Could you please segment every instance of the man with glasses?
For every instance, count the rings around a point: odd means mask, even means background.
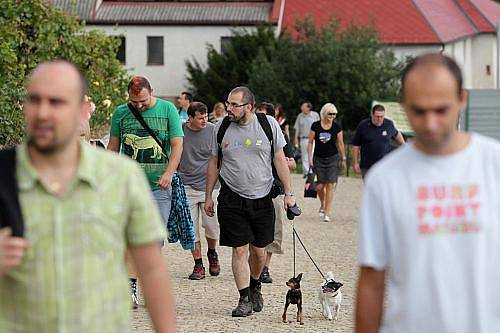
[[[395,128],[394,123],[390,120],[385,118],[385,109],[382,105],[378,104],[372,108],[371,117],[361,121],[356,130],[355,135],[352,141],[352,161],[355,172],[364,176],[369,169],[377,162],[390,152],[390,143],[393,138],[401,145],[406,143],[401,133]],[[360,150],[361,152],[361,164],[359,161]]]
[[[310,170],[309,159],[308,147],[309,141],[309,135],[312,123],[320,120],[318,113],[312,110],[312,104],[309,102],[303,102],[301,105],[301,113],[297,117],[294,126],[294,143],[295,147],[299,147],[300,142],[301,157],[302,161],[302,171],[305,177]]]
[[[246,317],[252,313],[261,311],[263,307],[260,276],[266,260],[265,247],[274,240],[274,209],[272,199],[270,194],[274,179],[271,165],[273,161],[285,192],[283,205],[285,209],[295,205],[287,162],[283,150],[285,140],[278,123],[273,117],[263,115],[273,139],[271,144],[262,125],[254,111],[255,98],[247,87],[237,87],[231,91],[226,102],[228,117],[217,125],[212,142],[212,156],[209,160],[205,204],[205,210],[208,216],[214,216],[214,203],[212,199],[212,192],[219,176],[221,186],[217,210],[220,227],[220,245],[232,247],[232,268],[234,277],[240,296],[238,305],[232,312],[233,317]],[[222,140],[216,140],[220,129],[225,130]],[[270,149],[274,149],[274,156],[271,162],[273,154]]]
[[[172,103],[153,96],[153,91],[148,80],[144,77],[134,76],[128,86],[129,104],[124,104],[118,107],[113,114],[112,119],[108,149],[125,154],[138,162],[143,169],[147,177],[155,199],[159,208],[166,227],[170,212],[172,191],[171,186],[172,178],[179,164],[182,152],[183,142],[183,130],[176,108]],[[138,306],[136,290],[137,290],[137,274],[130,260],[129,267],[132,303],[134,308]],[[160,146],[145,127],[140,123],[130,108],[135,108],[163,146]],[[168,152],[166,156],[163,151]]]

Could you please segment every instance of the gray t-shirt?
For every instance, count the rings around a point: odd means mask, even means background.
[[[253,114],[253,121],[245,125],[240,125],[236,123],[231,123],[226,132],[222,142],[223,157],[220,171],[220,175],[232,191],[243,197],[250,199],[255,199],[265,197],[270,191],[273,183],[273,179],[271,163],[271,146],[269,141],[255,114]],[[272,128],[275,152],[283,148],[286,143],[283,135],[278,123],[273,117],[266,116]],[[212,154],[216,157],[218,152],[217,141],[217,132],[222,122],[216,125],[216,129],[212,139]]]
[[[313,123],[320,120],[319,114],[318,113],[314,111],[310,111],[310,113],[306,116],[302,111],[297,117],[294,125],[294,129],[299,132],[299,137],[302,138],[309,137],[309,135],[312,123]]]
[[[189,185],[194,189],[198,191],[205,191],[207,173],[208,161],[212,155],[212,141],[215,129],[215,125],[207,122],[207,127],[199,131],[193,131],[185,124],[183,125],[184,133],[183,150],[178,172],[182,179],[185,185]]]

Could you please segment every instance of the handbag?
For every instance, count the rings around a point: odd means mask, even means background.
[[[310,169],[307,175],[305,183],[304,192],[304,197],[307,198],[316,198],[317,196],[317,177],[314,172]]]

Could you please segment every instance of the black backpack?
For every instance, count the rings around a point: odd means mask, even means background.
[[[18,237],[22,237],[24,232],[24,224],[19,199],[19,190],[16,175],[16,152],[15,148],[8,148],[10,149],[0,150],[0,170],[3,170],[0,174],[0,228],[9,226],[12,230],[12,235]]]
[[[273,162],[274,156],[274,141],[271,126],[267,118],[266,114],[260,113],[255,113],[259,122],[267,137],[270,143],[271,147],[271,164],[273,176],[274,178],[273,185],[270,192],[271,197],[275,198],[279,195],[284,193],[282,183],[279,178]],[[228,128],[231,123],[227,115],[223,120],[219,129],[217,133],[217,144],[218,148],[217,161],[217,168],[220,169],[223,156],[222,146],[222,142],[225,134]]]

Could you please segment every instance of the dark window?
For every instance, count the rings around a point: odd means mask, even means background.
[[[120,40],[120,45],[117,52],[117,59],[123,64],[127,63],[126,62],[126,40],[125,36],[119,36],[115,38],[121,39]]]
[[[226,53],[228,50],[231,43],[232,37],[230,37],[224,36],[220,38],[220,49],[221,53]]]
[[[164,40],[162,36],[148,36],[147,39],[148,44],[147,65],[163,65],[164,63]]]

